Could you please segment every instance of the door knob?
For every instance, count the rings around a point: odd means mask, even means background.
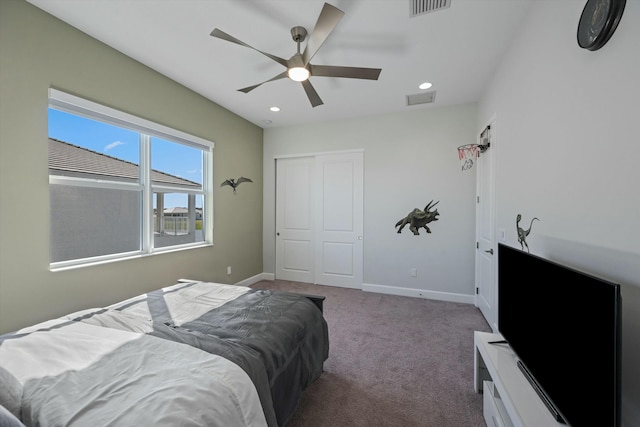
[[[485,250],[485,252],[491,254],[492,256],[494,252],[492,248],[489,250]]]

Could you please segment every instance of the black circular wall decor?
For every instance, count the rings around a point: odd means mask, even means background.
[[[577,40],[580,47],[593,51],[597,50],[604,46],[615,31],[617,27],[624,10],[626,0],[587,0],[586,4],[580,17],[577,32]]]

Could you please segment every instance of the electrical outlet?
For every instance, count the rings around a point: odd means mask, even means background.
[[[231,266],[227,266],[227,275],[231,275],[232,273]]]
[[[410,277],[417,277],[417,269],[415,268],[411,268],[409,271]]]

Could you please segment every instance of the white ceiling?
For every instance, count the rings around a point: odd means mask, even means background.
[[[236,90],[267,80],[284,71],[284,67],[254,50],[209,36],[216,27],[257,49],[287,59],[297,51],[290,33],[292,26],[303,26],[311,33],[325,1],[318,0],[27,0],[36,6],[263,128],[292,125],[473,102],[478,100],[504,52],[508,47],[530,5],[532,0],[451,0],[450,8],[410,18],[411,0],[329,0],[346,14],[312,60],[312,64],[379,68],[383,69],[378,80],[317,77],[309,79],[325,104],[312,108],[300,83],[285,78],[264,84],[247,94]],[[424,81],[431,81],[436,94],[434,104],[407,106],[406,96],[421,93],[417,86]],[[274,105],[282,110],[276,114],[268,109]]]

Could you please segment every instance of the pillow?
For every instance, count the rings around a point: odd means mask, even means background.
[[[0,406],[1,406],[16,417],[20,419],[21,412],[23,388],[21,383],[7,370],[1,367],[0,368]],[[4,424],[0,424],[1,427]]]
[[[25,427],[23,423],[4,407],[0,405],[0,427]]]

